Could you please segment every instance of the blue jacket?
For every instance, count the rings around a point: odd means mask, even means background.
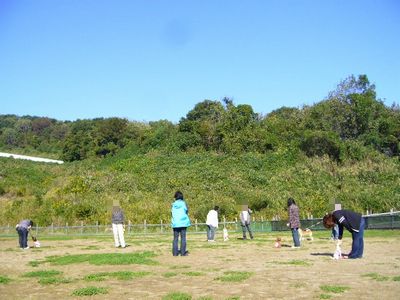
[[[172,217],[171,224],[172,228],[188,227],[191,225],[190,220],[188,214],[188,209],[186,204],[184,200],[178,199],[172,204],[172,208],[171,213],[172,211]]]

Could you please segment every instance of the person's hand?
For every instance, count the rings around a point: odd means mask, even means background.
[[[286,226],[289,227],[290,225],[290,223],[287,223]]]
[[[339,240],[339,238],[336,242],[337,247],[338,246],[341,246],[342,244],[342,240]]]

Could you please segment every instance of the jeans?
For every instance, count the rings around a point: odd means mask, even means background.
[[[250,238],[253,239],[253,235],[251,231],[250,224],[246,223],[241,225],[242,227],[243,235],[243,239],[246,239],[246,231],[250,232],[249,233]]]
[[[299,237],[298,228],[291,228],[292,234],[294,245],[296,247],[300,247],[300,241]]]
[[[174,239],[173,240],[173,245],[172,250],[173,256],[184,255],[186,254],[186,231],[187,227],[180,227],[178,228],[173,228]],[[180,249],[179,251],[178,246],[179,234],[181,239],[180,244]]]
[[[207,225],[207,239],[208,241],[213,240],[214,240],[215,236],[216,227],[209,225]]]
[[[364,246],[363,236],[364,234],[365,222],[364,218],[361,218],[361,220],[359,232],[352,232],[352,249],[350,253],[349,254],[349,258],[361,258],[363,254]]]
[[[19,242],[20,248],[26,248],[28,247],[27,243],[28,237],[28,229],[23,227],[19,227],[18,226],[17,231],[19,235]]]
[[[124,248],[126,247],[124,237],[124,231],[123,224],[118,224],[112,223],[113,234],[114,236],[115,247],[119,247],[120,245],[123,249]]]
[[[331,234],[332,239],[337,240],[338,240],[339,232],[339,228],[337,224],[336,223],[332,229],[332,236]]]

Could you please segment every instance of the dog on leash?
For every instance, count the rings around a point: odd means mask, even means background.
[[[223,239],[224,241],[228,241],[229,240],[229,236],[228,231],[226,228],[223,228]]]
[[[277,237],[275,242],[274,245],[275,248],[281,248],[281,241],[282,241],[280,237]]]
[[[336,245],[336,249],[333,255],[332,259],[337,260],[342,258],[342,253],[341,248],[339,243],[337,244]]]
[[[298,230],[300,238],[300,240],[309,239],[312,241],[313,241],[313,234],[311,229],[307,228],[303,230],[304,229],[299,228]]]

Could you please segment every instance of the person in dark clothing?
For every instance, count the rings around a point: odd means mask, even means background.
[[[299,231],[300,226],[299,209],[295,202],[296,201],[292,198],[288,198],[287,205],[288,207],[289,223],[287,224],[290,228],[292,232],[292,236],[294,244],[292,248],[296,248],[300,247],[300,239],[298,229]]]
[[[365,221],[361,214],[348,210],[337,210],[332,213],[330,213],[324,216],[323,221],[324,227],[330,229],[337,224],[339,228],[338,240],[337,242],[340,246],[342,242],[343,231],[344,227],[352,234],[352,247],[351,252],[347,255],[342,255],[343,258],[348,258],[353,259],[358,258],[362,258],[363,254],[364,246],[363,236],[364,236]]]
[[[29,249],[27,242],[28,240],[28,233],[31,228],[33,225],[33,221],[29,220],[23,220],[18,224],[16,226],[16,231],[18,232],[19,238],[19,245],[21,249]]]

